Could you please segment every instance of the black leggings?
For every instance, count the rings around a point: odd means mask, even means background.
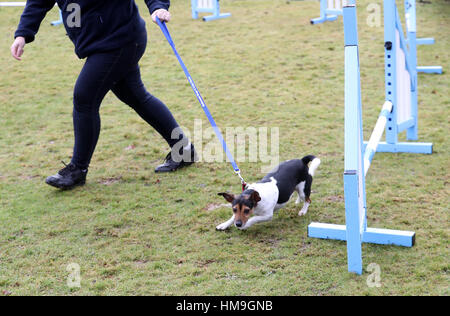
[[[182,136],[177,139],[171,139],[172,131],[179,126],[169,110],[163,103],[146,90],[142,81],[138,64],[145,51],[147,42],[147,33],[143,32],[139,40],[117,50],[109,52],[94,54],[88,57],[75,85],[73,118],[75,137],[75,142],[72,163],[81,168],[88,168],[99,137],[101,125],[99,111],[101,103],[105,96],[110,90],[122,101],[132,108],[166,140],[171,148]]]

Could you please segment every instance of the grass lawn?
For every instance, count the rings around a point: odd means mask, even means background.
[[[344,224],[343,180],[344,146],[344,45],[342,19],[313,27],[308,20],[319,15],[319,4],[315,1],[256,0],[221,0],[222,11],[233,13],[231,18],[205,23],[190,18],[190,0],[172,0],[172,20],[169,27],[177,47],[220,127],[278,127],[280,161],[315,153],[322,161],[313,184],[312,204],[306,217],[297,217],[299,208],[292,202],[278,213],[271,222],[254,226],[247,231],[216,232],[214,227],[232,215],[217,192],[228,191],[239,192],[240,183],[226,162],[201,163],[171,175],[157,175],[152,171],[169,150],[165,142],[128,107],[109,94],[102,104],[102,131],[86,185],[69,192],[60,192],[46,185],[43,179],[62,167],[60,160],[70,161],[73,142],[72,117],[72,90],[83,62],[74,55],[73,48],[62,27],[51,27],[49,22],[57,18],[56,9],[49,13],[34,44],[26,46],[24,60],[18,63],[10,57],[9,50],[22,8],[0,8],[0,295],[416,295],[449,295],[449,157],[450,79],[450,1],[440,0],[417,4],[418,37],[435,37],[437,44],[418,48],[419,65],[443,65],[443,75],[419,74],[419,140],[434,143],[434,155],[377,154],[367,179],[368,226],[416,231],[416,245],[412,248],[363,245],[364,267],[376,262],[381,268],[381,287],[369,287],[366,282],[371,272],[358,276],[347,273],[345,243],[307,238],[307,226],[311,221]],[[148,22],[149,46],[141,63],[143,78],[149,90],[170,107],[180,124],[193,132],[195,120],[202,120],[205,130],[208,123],[176,60],[158,27]],[[358,1],[364,131],[367,139],[384,101],[384,67],[383,26],[369,28],[367,6],[374,1]],[[250,182],[261,179],[263,162],[251,162],[239,161],[244,176]],[[69,288],[67,266],[74,263],[80,266],[81,287]],[[141,14],[149,21],[148,11],[139,0]]]

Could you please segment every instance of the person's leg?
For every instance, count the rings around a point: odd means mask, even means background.
[[[147,42],[147,36],[144,32],[140,39],[136,44],[137,49],[134,64],[126,75],[112,87],[112,92],[123,102],[132,108],[150,125],[164,138],[171,148],[171,152],[166,158],[166,162],[158,167],[155,171],[162,172],[174,171],[192,163],[196,160],[195,151],[191,143],[183,133],[169,109],[160,100],[149,93],[142,82],[140,69],[138,63],[145,51]]]
[[[137,112],[137,114],[156,130],[166,141],[171,148],[178,142],[180,138],[172,138],[172,132],[176,129],[180,127],[170,111],[163,102],[149,93],[146,89],[141,79],[140,70],[138,65],[123,79],[112,87],[112,91],[119,99]]]
[[[111,53],[95,54],[88,58],[79,76],[75,86],[73,99],[74,101],[73,118],[75,142],[72,163],[82,168],[88,168],[100,134],[100,120],[99,109],[102,101],[107,93],[113,85],[116,78],[121,75],[121,68],[119,64],[125,51],[122,49]]]
[[[101,102],[114,83],[119,81],[126,75],[130,68],[130,62],[136,53],[136,46],[130,44],[130,46],[111,52],[95,54],[88,58],[80,74],[75,86],[73,101],[74,99],[73,119],[75,140],[73,157],[71,163],[55,175],[48,177],[46,183],[52,186],[63,189],[68,189],[78,185],[84,184],[88,168],[99,137],[100,129],[100,121],[99,110]]]
[[[137,64],[135,69],[119,82],[113,86],[112,91],[120,100],[132,108],[150,125],[164,138],[171,148],[171,153],[168,155],[164,164],[159,166],[155,171],[160,172],[170,172],[191,164],[196,160],[195,155],[195,151],[188,139],[183,133],[169,109],[162,102],[147,91],[141,79],[140,71]]]

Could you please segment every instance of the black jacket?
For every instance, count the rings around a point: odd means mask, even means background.
[[[103,52],[119,48],[131,42],[137,38],[141,32],[145,32],[145,21],[140,17],[137,5],[134,0],[28,0],[20,21],[15,37],[23,36],[28,44],[34,40],[41,23],[47,12],[51,10],[56,2],[62,11],[63,18],[63,22],[69,37],[75,45],[75,51],[79,58],[84,58],[94,53]],[[168,10],[170,5],[170,0],[145,0],[151,14],[158,9],[164,9]]]

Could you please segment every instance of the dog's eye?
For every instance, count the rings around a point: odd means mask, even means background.
[[[237,211],[237,209],[235,208],[233,208],[233,212],[236,213]]]
[[[248,215],[250,211],[250,209],[245,209],[244,212],[245,215]]]

